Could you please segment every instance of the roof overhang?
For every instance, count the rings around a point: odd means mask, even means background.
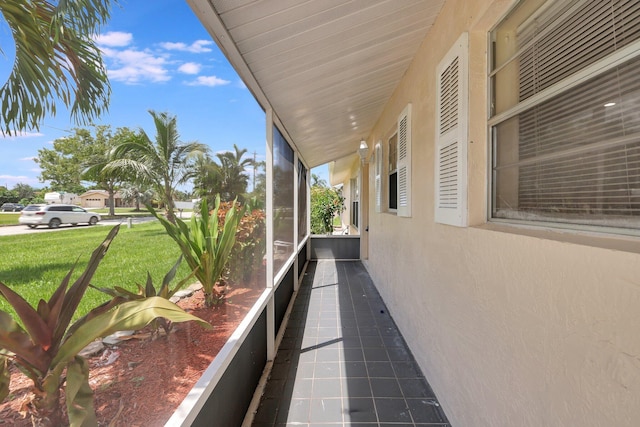
[[[314,167],[355,153],[362,138],[368,136],[436,18],[445,0],[345,0],[302,1],[280,0],[257,1],[253,0],[187,0],[198,17],[210,33],[262,107],[274,111],[309,167]]]

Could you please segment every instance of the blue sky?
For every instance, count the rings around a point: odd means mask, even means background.
[[[264,113],[184,0],[119,0],[119,5],[114,7],[111,20],[102,31],[98,41],[103,53],[112,89],[109,112],[95,120],[96,124],[110,125],[114,130],[119,127],[142,128],[152,137],[155,133],[149,110],[167,112],[177,117],[179,132],[183,141],[198,141],[209,145],[213,153],[232,149],[234,143],[252,153],[257,150],[259,160],[264,159],[265,147],[265,118]],[[39,188],[46,185],[38,181],[39,169],[33,159],[41,147],[51,148],[53,140],[65,136],[74,126],[66,111],[60,108],[57,116],[46,119],[38,131],[31,131],[13,139],[0,135],[0,184],[11,188],[19,181]],[[0,45],[6,56],[0,56],[0,85],[5,83],[13,58],[6,41],[10,35],[3,20],[0,24]]]

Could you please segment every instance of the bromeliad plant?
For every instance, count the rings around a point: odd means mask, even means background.
[[[132,292],[119,286],[115,286],[112,288],[100,288],[90,285],[93,288],[107,294],[114,298],[118,298],[127,301],[134,301],[157,296],[168,300],[173,297],[175,293],[183,288],[194,277],[195,271],[190,274],[185,278],[181,280],[171,289],[170,285],[176,274],[183,257],[181,255],[177,261],[171,269],[164,277],[160,288],[156,289],[151,276],[147,271],[147,280],[145,286],[137,284],[138,292]],[[173,324],[170,320],[163,318],[157,318],[152,323],[153,328],[156,333],[161,326],[168,336]]]
[[[93,275],[119,229],[114,227],[99,247],[95,249],[84,272],[67,291],[73,269],[66,275],[57,289],[48,301],[40,300],[35,309],[18,294],[0,281],[0,294],[12,305],[23,326],[19,325],[8,313],[0,310],[0,402],[9,394],[10,375],[7,362],[14,362],[33,382],[34,396],[29,404],[34,424],[56,426],[65,425],[63,409],[59,404],[61,387],[65,384],[65,396],[69,425],[74,426],[84,426],[97,425],[93,404],[93,392],[89,385],[89,367],[87,361],[79,355],[80,351],[97,338],[109,335],[117,331],[141,329],[155,319],[161,317],[176,322],[194,320],[206,327],[211,327],[206,322],[181,310],[178,306],[161,297],[153,297],[137,301],[123,302],[121,298],[116,298],[94,309],[71,325],[72,319]]]
[[[209,212],[206,200],[202,199],[199,211],[195,212],[188,224],[177,217],[175,225],[159,214],[149,206],[147,206],[150,211],[162,224],[171,238],[178,244],[186,262],[202,285],[205,296],[205,303],[208,308],[223,302],[224,294],[218,291],[215,286],[222,274],[226,265],[235,242],[238,225],[244,213],[244,208],[237,208],[235,201],[232,208],[227,211],[222,226],[218,220],[218,213],[220,206],[220,198],[218,194],[213,211]]]

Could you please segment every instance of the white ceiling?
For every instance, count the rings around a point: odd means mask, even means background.
[[[356,153],[361,138],[368,135],[439,12],[445,0],[188,0],[197,15],[214,38],[263,107],[271,106],[310,168]]]

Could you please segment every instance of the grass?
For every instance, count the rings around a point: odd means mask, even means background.
[[[20,213],[3,213],[1,214],[0,215],[0,226],[5,225],[9,225],[18,224],[18,218],[20,215]]]
[[[138,216],[149,216],[151,215],[144,206],[139,210],[141,211],[136,211],[135,208],[115,208],[115,215]],[[98,213],[102,215],[109,215],[109,208],[103,208],[95,209],[91,208],[90,211]]]
[[[79,277],[86,265],[92,252],[104,239],[109,231],[109,227],[99,226],[95,227],[82,227],[72,230],[49,233],[38,233],[0,237],[0,281],[14,289],[30,303],[35,306],[39,299],[48,299],[77,260],[77,265],[72,276],[72,282]],[[100,287],[112,287],[116,285],[132,290],[136,290],[136,283],[145,284],[148,270],[157,287],[180,255],[179,248],[158,222],[152,222],[129,229],[122,227],[100,265],[92,281],[93,285]],[[80,304],[76,318],[109,299],[107,295],[89,288]],[[173,284],[187,276],[190,271],[183,261]],[[0,298],[0,309],[8,312],[13,315],[13,311],[3,298]]]

